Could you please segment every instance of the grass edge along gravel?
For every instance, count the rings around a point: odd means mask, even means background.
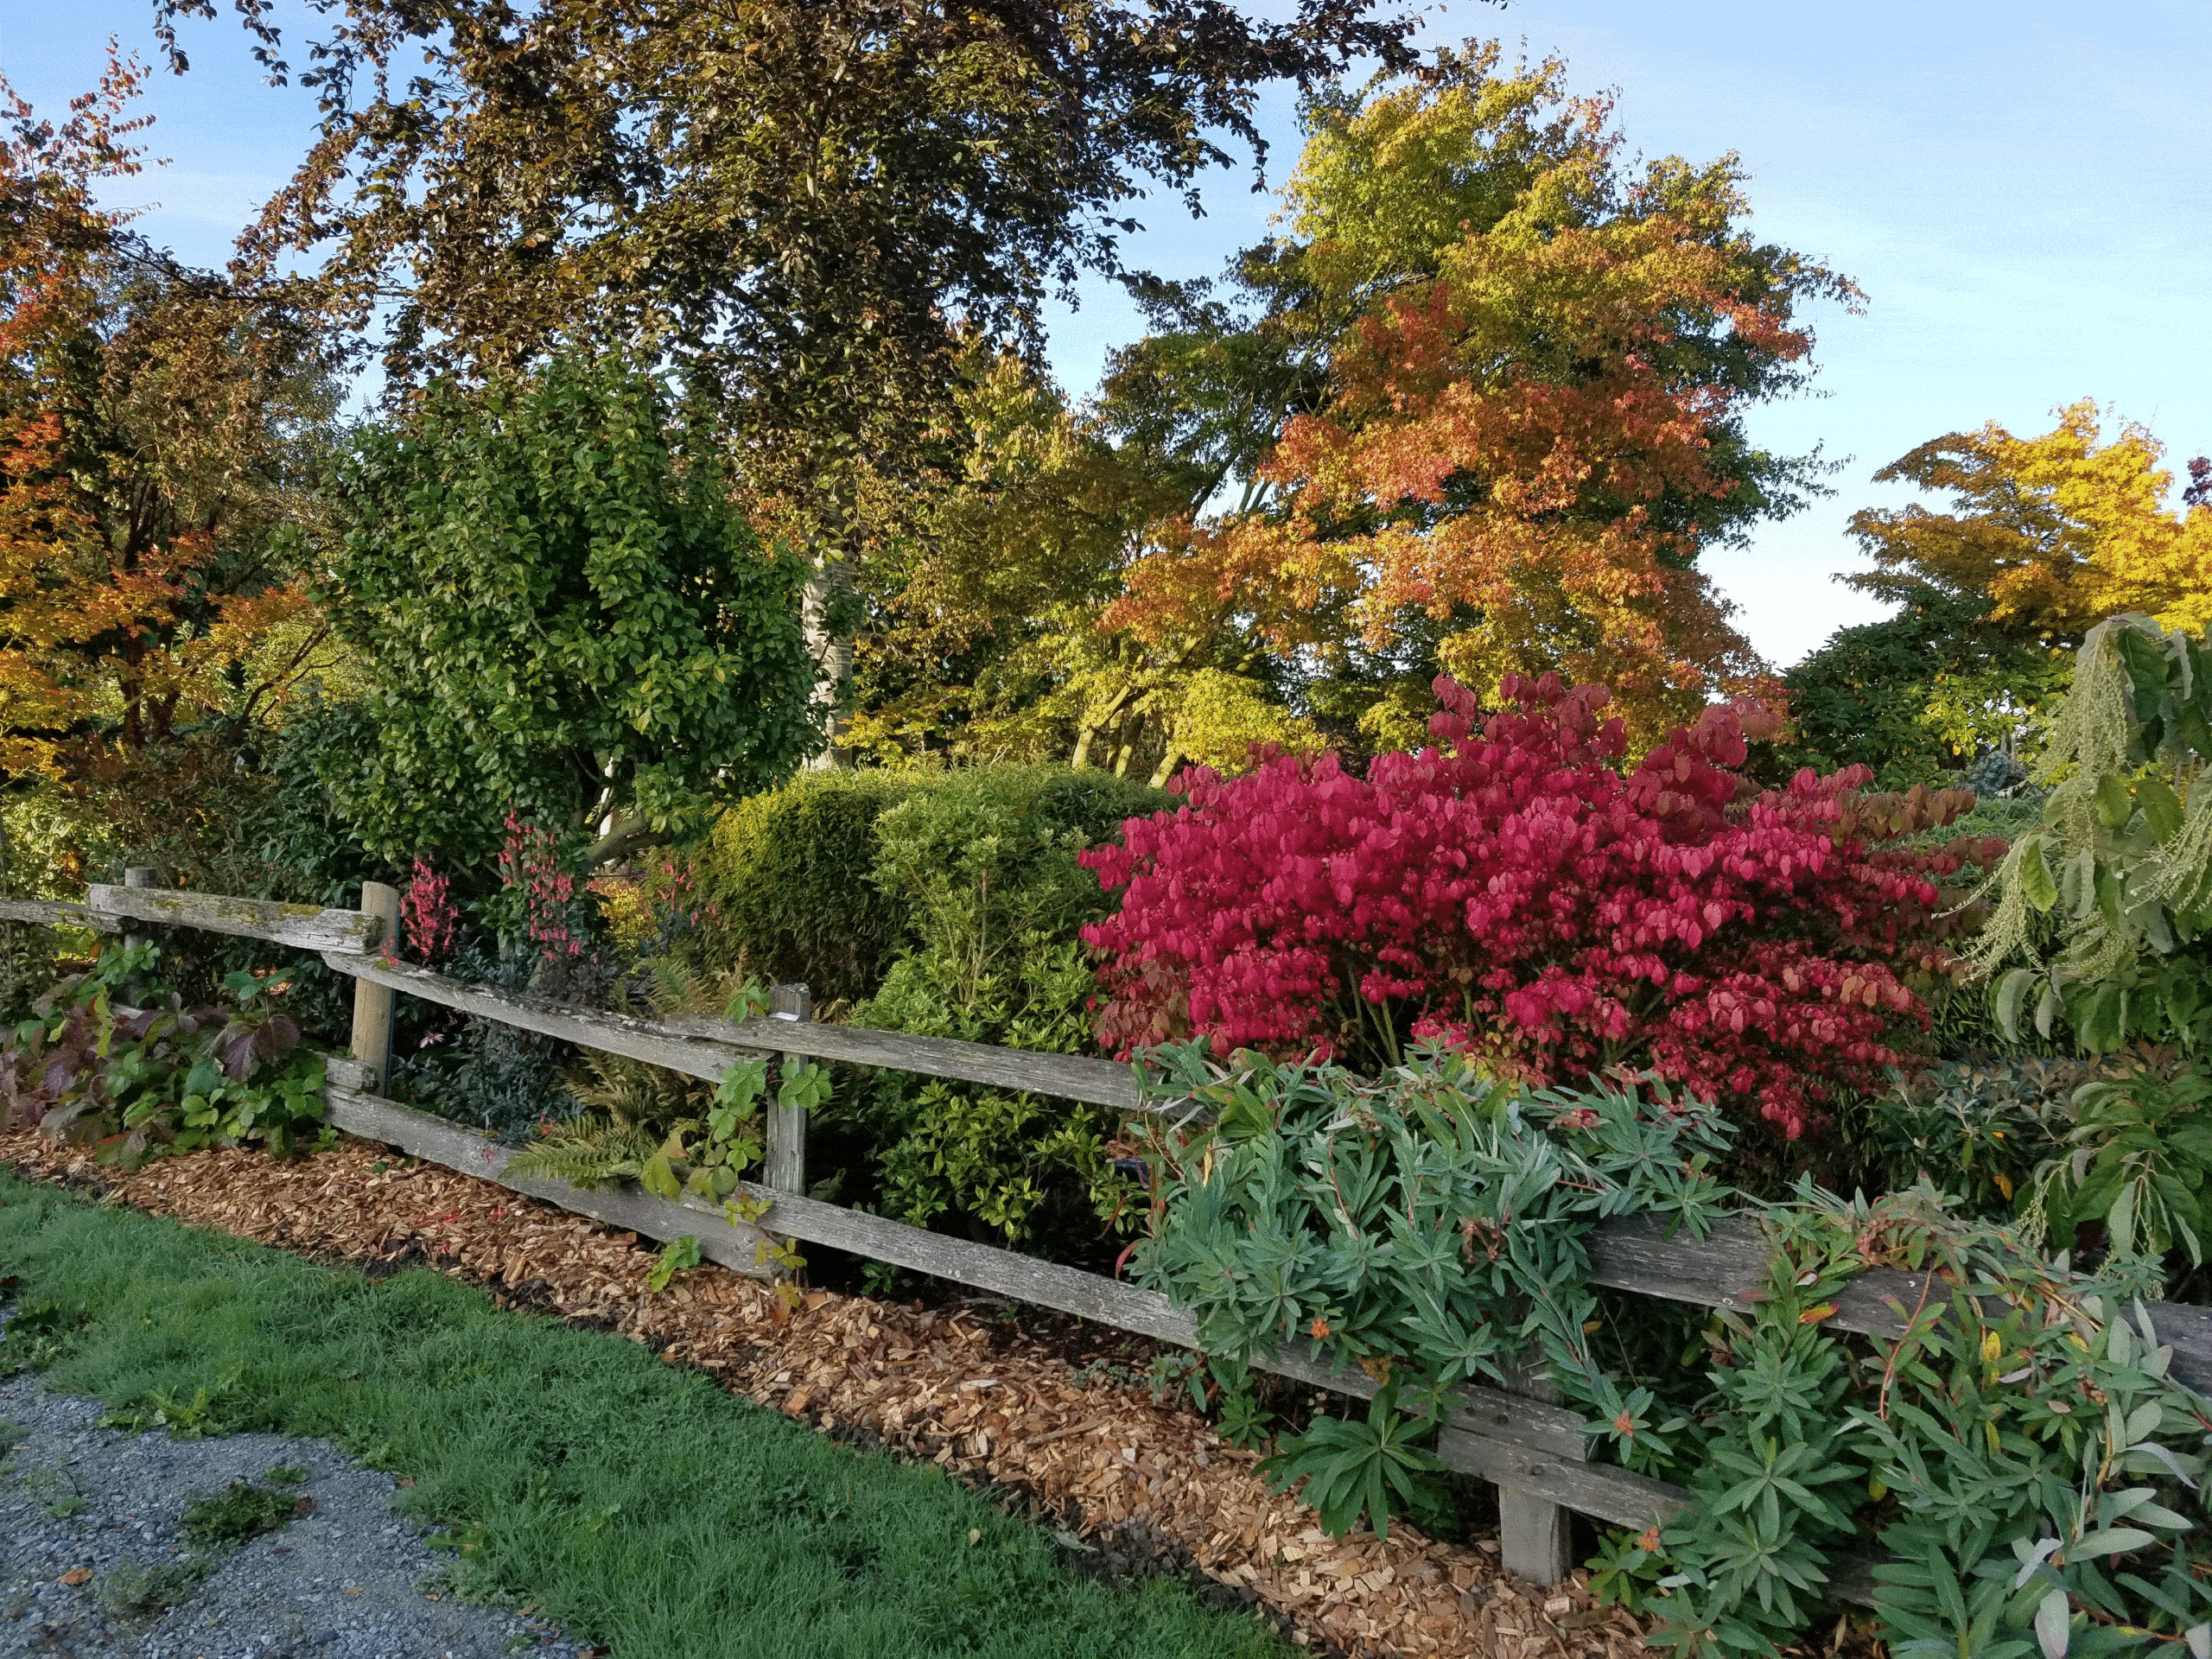
[[[1173,1579],[1116,1585],[1075,1575],[1045,1533],[1007,1517],[938,1471],[838,1445],[618,1338],[494,1306],[482,1293],[420,1268],[378,1281],[272,1249],[30,1183],[0,1165],[0,1268],[19,1307],[50,1304],[68,1334],[42,1357],[48,1385],[127,1413],[177,1399],[206,1399],[209,1430],[324,1437],[366,1463],[410,1479],[399,1507],[420,1523],[445,1528],[461,1593],[524,1602],[620,1659],[840,1659],[1116,1655],[1117,1659],[1278,1659],[1294,1651],[1255,1616],[1209,1606]]]

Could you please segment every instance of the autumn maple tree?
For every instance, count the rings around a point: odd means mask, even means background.
[[[1951,497],[1951,512],[1937,512],[1915,503],[1896,510],[1866,509],[1853,515],[1850,527],[1877,567],[1847,580],[1882,599],[1911,604],[1931,590],[1981,607],[1986,620],[2024,636],[2044,635],[2070,645],[2107,615],[2143,612],[2164,626],[2201,633],[2212,620],[2212,511],[2185,498],[2179,513],[2164,504],[2173,478],[2159,465],[2164,449],[2146,429],[2128,423],[2105,442],[2096,406],[2085,399],[2060,410],[2052,431],[2023,439],[1993,422],[1974,432],[1954,432],[1921,445],[1875,474],[1876,481],[1904,481]]]
[[[16,776],[86,771],[161,742],[187,718],[218,708],[248,717],[265,709],[313,658],[325,637],[289,567],[288,551],[314,519],[301,480],[335,403],[315,337],[287,307],[180,265],[129,232],[128,216],[98,205],[99,188],[139,171],[143,120],[127,114],[143,71],[113,54],[98,90],[73,99],[63,120],[46,121],[0,82],[7,136],[0,140],[0,770]]]
[[[1262,409],[1281,421],[1241,510],[1135,565],[1113,622],[1165,628],[1224,601],[1254,616],[1284,652],[1385,651],[1426,629],[1436,664],[1488,695],[1510,673],[1560,672],[1608,680],[1643,738],[1758,665],[1695,562],[1703,549],[1796,503],[1815,467],[1758,449],[1742,425],[1745,407],[1802,384],[1812,338],[1795,313],[1814,296],[1853,299],[1851,285],[1807,258],[1750,239],[1733,158],[1699,168],[1669,159],[1629,176],[1603,99],[1569,99],[1558,63],[1502,73],[1495,47],[1478,47],[1319,107],[1287,201],[1288,237],[1244,258],[1239,277],[1267,302],[1253,331],[1277,343],[1266,359],[1281,385]]]

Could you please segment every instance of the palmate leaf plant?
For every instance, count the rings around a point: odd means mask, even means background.
[[[2212,645],[2132,613],[2110,618],[2088,632],[2076,656],[2074,682],[2037,769],[2036,781],[2050,786],[2039,824],[2018,836],[1988,884],[1992,913],[1970,959],[1994,978],[1994,1007],[2001,1027],[2017,1035],[2030,1023],[2046,1039],[2063,1027],[2086,1052],[2109,1052],[2139,1038],[2197,1049],[2212,1040]]]
[[[1446,1465],[1418,1443],[1433,1426],[1426,1415],[1397,1412],[1394,1388],[1385,1388],[1374,1398],[1365,1421],[1318,1417],[1303,1434],[1287,1438],[1282,1449],[1257,1465],[1278,1491],[1303,1482],[1303,1499],[1314,1509],[1324,1529],[1338,1536],[1353,1530],[1363,1515],[1371,1517],[1377,1535],[1388,1537],[1389,1515],[1421,1506],[1421,1478],[1440,1474]]]
[[[1773,1653],[1827,1611],[1838,1554],[1873,1549],[1879,1632],[1897,1654],[1995,1656],[2212,1651],[2212,1560],[2202,1544],[2212,1405],[2177,1382],[2134,1294],[2140,1263],[2116,1257],[2104,1278],[2081,1278],[2041,1258],[2011,1225],[1961,1216],[1930,1187],[1847,1202],[1803,1182],[1786,1204],[1755,1205],[1718,1186],[1706,1166],[1722,1139],[1711,1112],[1617,1083],[1579,1097],[1499,1087],[1451,1052],[1421,1052],[1377,1080],[1240,1054],[1224,1068],[1189,1047],[1162,1052],[1154,1089],[1189,1103],[1190,1120],[1155,1132],[1160,1174],[1139,1275],[1195,1312],[1212,1373],[1297,1338],[1387,1384],[1364,1423],[1323,1421],[1279,1442],[1270,1472],[1298,1481],[1331,1531],[1404,1511],[1427,1471],[1418,1455],[1440,1389],[1539,1356],[1606,1454],[1688,1487],[1692,1497],[1669,1524],[1608,1543],[1596,1576],[1610,1595],[1654,1618],[1653,1640],[1681,1655]],[[1770,1249],[1767,1282],[1707,1329],[1710,1369],[1693,1408],[1663,1418],[1659,1395],[1681,1399],[1680,1380],[1608,1376],[1592,1355],[1586,1236],[1600,1217],[1644,1210],[1702,1230],[1732,1205],[1756,1217]],[[1838,1331],[1837,1293],[1870,1267],[1910,1271],[1927,1290],[1892,1337]]]

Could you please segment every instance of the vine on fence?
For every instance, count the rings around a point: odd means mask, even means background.
[[[1161,1052],[1151,1088],[1212,1112],[1210,1124],[1154,1129],[1159,1178],[1139,1274],[1195,1313],[1213,1372],[1230,1383],[1249,1357],[1298,1337],[1384,1386],[1365,1423],[1319,1421],[1262,1465],[1305,1490],[1334,1532],[1408,1507],[1427,1468],[1418,1440],[1446,1388],[1539,1356],[1604,1448],[1631,1468],[1685,1482],[1695,1497],[1672,1524],[1610,1545],[1598,1577],[1609,1593],[1657,1617],[1661,1638],[1680,1654],[1772,1652],[1821,1606],[1837,1551],[1858,1540],[1879,1541],[1878,1616],[1894,1653],[2053,1658],[2148,1644],[2212,1656],[2212,1562],[2198,1542],[2212,1406],[2173,1381],[2146,1319],[2126,1301],[2157,1282],[2154,1264],[2124,1257],[2089,1281],[2037,1259],[2011,1230],[1962,1218],[1926,1188],[1847,1204],[1802,1183],[1789,1205],[1754,1208],[1772,1249],[1769,1281],[1751,1316],[1721,1315],[1708,1334],[1711,1368],[1689,1408],[1669,1409],[1653,1387],[1609,1374],[1594,1356],[1587,1237],[1601,1217],[1646,1211],[1700,1231],[1738,1200],[1710,1174],[1727,1132],[1709,1108],[1611,1078],[1585,1093],[1531,1092],[1480,1077],[1462,1054],[1429,1046],[1371,1082],[1332,1065],[1283,1065],[1243,1052],[1225,1069],[1192,1044]],[[1895,1339],[1835,1331],[1835,1294],[1853,1274],[1876,1266],[1916,1272],[1928,1293]]]

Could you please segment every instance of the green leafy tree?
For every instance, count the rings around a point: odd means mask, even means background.
[[[2031,635],[1986,622],[1987,597],[1962,596],[1929,585],[1916,590],[1893,619],[1839,630],[1821,648],[1783,675],[1797,739],[1782,755],[1789,767],[1808,765],[1826,772],[1859,763],[1872,767],[1883,789],[1904,788],[1957,769],[1985,749],[2012,750],[2038,730],[2070,678],[2070,658]]]
[[[308,240],[330,248],[320,276],[326,305],[364,331],[385,318],[386,372],[408,385],[429,369],[525,364],[562,341],[663,353],[690,364],[716,391],[755,505],[821,569],[809,610],[824,677],[842,677],[847,584],[881,542],[879,512],[914,500],[912,482],[938,465],[956,364],[972,333],[1035,345],[1043,302],[1087,269],[1116,272],[1132,202],[1162,186],[1197,207],[1196,180],[1241,143],[1265,155],[1252,110],[1259,88],[1287,80],[1307,89],[1356,56],[1404,62],[1409,21],[1372,18],[1369,0],[1306,0],[1287,22],[1260,22],[1225,0],[735,0],[714,6],[554,0],[518,10],[505,0],[340,0],[306,80],[322,94],[321,134],[247,243],[248,257],[276,267]],[[276,64],[274,7],[246,0],[238,8]],[[156,19],[214,16],[213,0],[156,0]]]
[[[337,791],[364,844],[389,856],[421,852],[479,864],[498,846],[503,815],[518,808],[571,834],[598,833],[589,860],[602,862],[652,839],[701,830],[715,806],[784,777],[816,741],[817,722],[798,612],[804,567],[785,551],[764,549],[734,503],[712,442],[678,423],[659,382],[611,359],[555,362],[534,376],[495,375],[480,391],[439,381],[404,422],[363,433],[341,478],[349,525],[324,597],[336,628],[370,663],[375,747]]]

